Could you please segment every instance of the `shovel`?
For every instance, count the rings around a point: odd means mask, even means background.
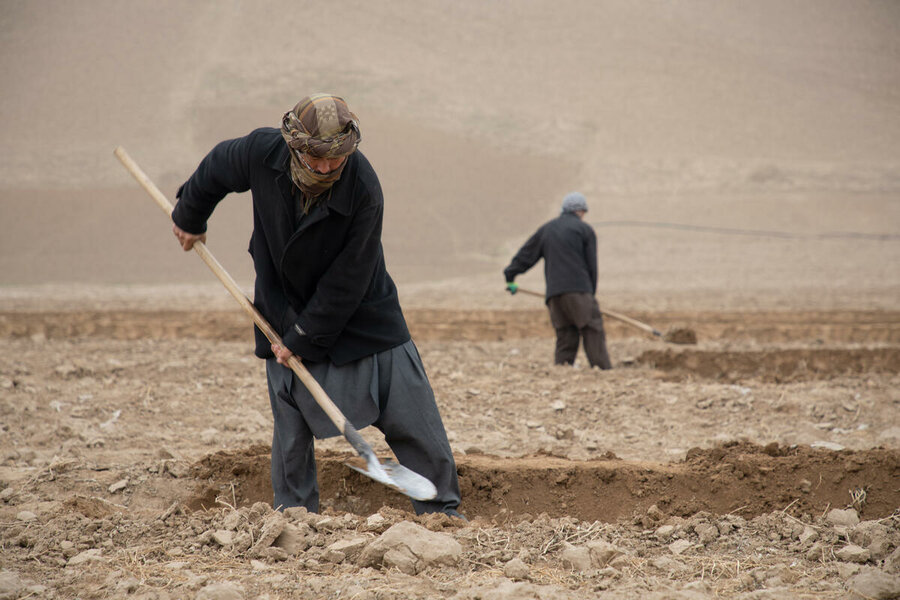
[[[607,310],[601,309],[601,313],[612,318],[633,326],[652,334],[657,337],[662,337],[662,333],[651,326],[621,314]],[[542,297],[543,298],[545,294],[519,287],[517,291],[523,293],[530,295]]]
[[[346,463],[351,468],[416,500],[425,501],[433,499],[438,493],[431,481],[392,460],[381,463],[370,446],[342,413],[296,356],[291,356],[288,365],[308,389],[318,404],[366,464],[365,468]],[[202,242],[197,241],[193,248],[228,290],[267,338],[274,344],[283,345],[280,337],[244,294],[237,284]],[[171,217],[173,207],[169,201],[133,160],[121,146],[115,149],[114,154],[163,211]]]

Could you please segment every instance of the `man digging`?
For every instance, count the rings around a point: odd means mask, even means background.
[[[282,117],[281,129],[260,128],[243,137],[218,143],[177,192],[178,202],[172,214],[174,234],[185,251],[206,238],[207,222],[219,201],[232,192],[252,191],[254,226],[249,249],[256,273],[254,307],[281,335],[282,344],[273,344],[256,328],[256,355],[265,360],[270,401],[274,419],[271,466],[275,508],[301,506],[318,513],[319,499],[313,441],[341,434],[288,365],[290,357],[297,356],[354,427],[377,426],[401,464],[431,481],[438,492],[432,501],[412,500],[415,513],[442,512],[459,518],[460,493],[455,463],[429,381],[399,305],[397,289],[386,269],[381,240],[383,209],[382,191],[375,171],[357,147],[361,139],[358,121],[342,98],[322,93],[306,97]]]

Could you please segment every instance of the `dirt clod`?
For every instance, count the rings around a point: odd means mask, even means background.
[[[670,329],[664,334],[663,339],[667,342],[675,344],[684,344],[686,345],[697,344],[697,333],[692,329],[681,327],[675,327]]]

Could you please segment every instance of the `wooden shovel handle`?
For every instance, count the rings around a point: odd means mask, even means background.
[[[228,290],[271,343],[283,345],[280,337],[249,300],[234,280],[202,242],[196,241],[193,248]],[[287,363],[311,393],[316,401],[340,431],[347,437],[347,428],[356,433],[343,414],[296,356],[292,356]],[[173,207],[169,201],[121,146],[114,149],[114,154],[167,215],[171,218]],[[350,440],[355,448],[359,440]]]

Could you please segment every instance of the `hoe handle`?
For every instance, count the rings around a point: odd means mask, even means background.
[[[202,242],[196,241],[193,248],[228,290],[267,338],[274,344],[283,345],[280,337],[249,300],[234,280]],[[343,414],[296,356],[292,356],[288,362],[290,367],[308,389],[316,401],[335,425],[359,452],[358,445],[364,442]],[[164,212],[171,218],[173,207],[169,201],[120,145],[114,151],[115,155]]]
[[[607,316],[638,328],[658,337],[662,336],[662,333],[651,326],[619,313],[603,309],[601,309],[601,313]],[[544,297],[543,293],[519,287],[517,291],[526,294],[535,296]]]
[[[601,309],[601,313],[615,319],[643,330],[657,337],[662,336],[662,333],[651,326],[624,315],[609,310]]]

